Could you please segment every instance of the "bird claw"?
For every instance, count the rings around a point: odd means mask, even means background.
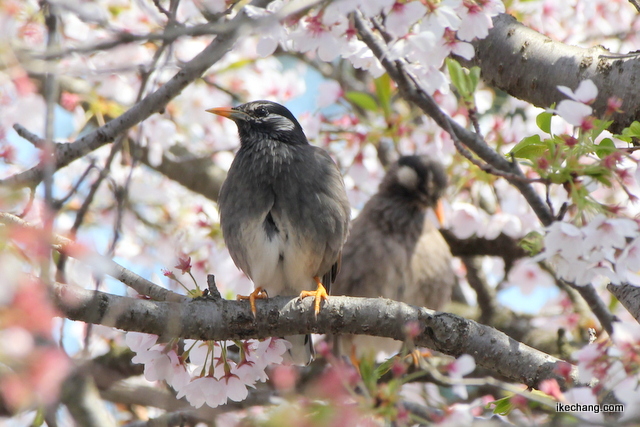
[[[257,310],[256,305],[256,299],[267,299],[268,295],[267,291],[261,287],[257,287],[254,291],[247,296],[241,295],[237,295],[236,298],[238,300],[249,300],[251,308],[251,311],[255,320],[256,317]]]
[[[317,291],[301,291],[299,298],[302,299],[306,297],[313,296],[315,301],[314,302],[314,313],[316,320],[318,314],[320,311],[321,300],[328,300],[329,295],[324,287],[318,277],[314,277],[317,284]]]

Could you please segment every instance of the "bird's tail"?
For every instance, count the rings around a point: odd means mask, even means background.
[[[285,362],[297,365],[307,365],[313,360],[315,353],[312,340],[311,335],[293,335],[283,337],[292,344],[287,353],[288,359],[285,355]]]

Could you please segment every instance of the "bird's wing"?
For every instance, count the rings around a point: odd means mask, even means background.
[[[423,233],[417,243],[411,261],[411,269],[415,286],[410,287],[407,291],[407,301],[413,301],[414,304],[437,310],[441,309],[450,300],[453,287],[455,283],[455,275],[451,265],[452,256],[448,245],[438,230],[432,224],[427,224]]]
[[[383,297],[401,300],[409,281],[409,256],[405,247],[399,242],[394,239],[384,235],[374,222],[367,219],[368,213],[364,210],[354,222],[348,239],[342,251],[342,268],[334,285],[334,294],[369,297]]]
[[[298,152],[288,170],[277,183],[275,191],[277,195],[274,208],[275,215],[284,222],[297,227],[300,257],[305,256],[304,263],[309,265],[310,276],[325,276],[327,280],[333,277],[338,267],[337,262],[348,231],[350,208],[343,181],[338,168],[329,155],[322,149],[309,145],[295,147]],[[324,287],[330,286],[328,281]]]
[[[218,203],[222,231],[230,254],[235,264],[253,280],[252,263],[250,251],[254,249],[259,243],[255,239],[269,231],[265,227],[265,220],[274,206],[275,198],[273,191],[267,184],[249,181],[239,164],[243,160],[237,155],[221,188]]]
[[[324,274],[323,283],[328,291],[335,280],[341,268],[341,252],[349,231],[350,216],[351,210],[343,180],[339,169],[327,152],[317,147],[313,147],[315,157],[324,170],[323,176],[316,179],[325,179],[328,185],[324,186],[324,191],[319,191],[318,197],[327,208],[327,220],[323,225],[328,230],[324,253],[324,257],[319,273]]]

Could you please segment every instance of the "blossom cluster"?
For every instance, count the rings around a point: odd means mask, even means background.
[[[563,396],[569,403],[597,403],[597,395],[603,390],[612,391],[618,401],[624,405],[625,410],[620,421],[631,419],[639,415],[638,401],[640,403],[640,379],[637,355],[640,350],[640,327],[637,323],[625,322],[619,322],[614,325],[614,332],[611,340],[599,341],[589,344],[572,354],[572,358],[577,361],[580,382],[584,384],[592,383],[593,379],[597,380],[596,387],[578,387],[571,390]],[[592,421],[603,421],[603,417]]]
[[[271,364],[279,364],[283,362],[283,356],[289,345],[284,339],[270,338],[261,341],[255,340],[248,340],[241,342],[227,341],[223,342],[184,340],[184,351],[181,352],[177,342],[157,343],[158,336],[134,332],[127,332],[126,343],[136,354],[131,361],[144,364],[144,376],[149,381],[165,381],[177,391],[177,398],[185,397],[192,406],[198,408],[205,404],[213,408],[226,403],[228,399],[239,402],[248,397],[248,387],[254,387],[257,381],[263,382],[269,379],[264,369]],[[233,344],[239,347],[239,355],[234,361],[229,350]]]
[[[440,2],[398,2],[394,0],[353,0],[331,2],[328,6],[297,21],[283,20],[280,25],[274,25],[261,30],[257,50],[260,56],[270,56],[278,46],[303,53],[315,53],[321,61],[330,62],[339,57],[349,60],[355,68],[367,70],[376,78],[384,73],[383,67],[365,43],[357,38],[348,14],[359,11],[365,19],[381,14],[385,16],[385,29],[390,39],[388,57],[392,59],[405,58],[409,60],[409,68],[429,92],[448,92],[449,81],[441,70],[445,58],[453,53],[469,60],[474,56],[474,48],[468,41],[486,37],[492,25],[491,17],[506,10],[501,0],[444,0]],[[250,16],[256,19],[276,14],[286,2],[279,0],[270,3],[267,9],[250,6],[245,7]]]
[[[582,228],[567,222],[555,222],[548,227],[544,239],[544,251],[537,256],[535,260],[549,260],[554,266],[558,276],[577,285],[588,285],[598,276],[606,276],[613,284],[629,283],[640,287],[640,234],[637,221],[626,218],[609,218],[600,213]]]

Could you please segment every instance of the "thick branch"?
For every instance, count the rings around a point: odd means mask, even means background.
[[[502,233],[492,240],[479,237],[473,237],[466,239],[459,239],[452,231],[445,229],[441,229],[440,231],[451,249],[453,255],[461,257],[478,256],[497,256],[504,259],[507,269],[518,259],[528,256],[526,251],[518,245],[516,239],[510,237]]]
[[[635,79],[640,73],[640,60],[637,54],[622,55],[609,52],[600,45],[587,49],[560,43],[525,26],[509,15],[502,14],[493,18],[494,27],[489,31],[488,37],[474,42],[477,55],[470,61],[460,61],[468,65],[477,65],[481,68],[483,78],[488,84],[501,89],[513,96],[543,108],[547,108],[566,97],[556,89],[559,84],[575,89],[582,80],[592,79],[599,91],[598,96],[593,105],[595,115],[602,118],[607,108],[607,101],[611,96],[622,99],[622,112],[615,113],[612,118],[614,122],[611,127],[612,132],[619,132],[635,120],[640,120],[640,99]]]
[[[158,165],[150,165],[147,154],[148,150],[146,147],[139,147],[142,151],[141,159],[143,163],[172,180],[182,185],[195,193],[200,194],[213,201],[217,201],[218,195],[223,182],[226,177],[226,171],[214,163],[210,156],[204,156],[198,157],[188,152],[184,147],[174,146],[169,152],[163,154],[161,163]]]
[[[623,284],[619,285],[609,284],[607,288],[622,304],[637,321],[640,322],[640,287],[628,284]]]
[[[70,319],[135,331],[157,334],[166,337],[179,336],[185,338],[208,340],[240,339],[313,333],[350,334],[365,334],[404,340],[407,322],[419,324],[420,334],[413,339],[417,345],[455,356],[471,354],[480,366],[514,381],[522,382],[530,387],[537,387],[543,379],[554,378],[564,385],[566,381],[554,371],[562,361],[518,342],[497,330],[451,314],[437,312],[381,298],[330,297],[315,320],[310,299],[301,300],[289,297],[276,297],[258,301],[256,320],[252,315],[248,304],[242,301],[214,300],[193,300],[182,303],[158,302],[122,297],[84,289],[69,285],[55,284],[55,301],[62,313]]]

